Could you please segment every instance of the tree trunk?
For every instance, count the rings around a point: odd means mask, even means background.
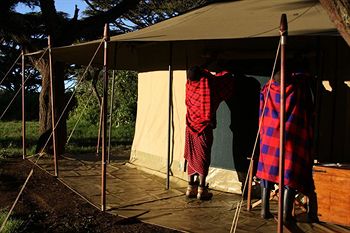
[[[350,1],[348,0],[320,0],[320,2],[323,7],[327,12],[331,20],[335,25],[339,32],[350,47]]]
[[[55,62],[53,66],[53,81],[55,104],[55,118],[57,126],[56,130],[57,155],[63,154],[64,152],[67,136],[66,121],[68,108],[65,112],[61,118],[61,116],[63,111],[65,107],[65,103],[64,72],[64,67],[63,63]],[[37,68],[39,69],[42,76],[42,89],[40,93],[39,102],[39,123],[40,121],[39,129],[41,136],[45,133],[49,136],[52,131],[52,117],[50,91],[50,75],[49,68],[47,60],[42,60],[37,64]],[[48,152],[52,152],[52,136],[50,142],[46,147],[44,151]],[[48,137],[44,138],[46,144]]]

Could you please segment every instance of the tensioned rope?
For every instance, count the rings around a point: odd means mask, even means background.
[[[252,154],[250,158],[250,163],[247,174],[251,173],[250,172],[252,168],[253,170],[253,159],[257,145],[262,124],[268,96],[269,96],[271,84],[272,83],[271,81],[274,75],[277,61],[280,49],[281,43],[280,39],[278,45],[278,46],[272,71],[267,91],[267,94],[264,101],[264,105],[262,111],[258,129],[254,145]],[[244,186],[242,192],[242,196],[241,200],[237,203],[237,205],[231,227],[230,232],[230,233],[235,232],[238,224],[238,221],[240,213],[244,198],[244,194],[246,189],[249,177],[249,175],[247,175],[246,180],[245,178]]]
[[[17,62],[20,58],[22,55],[22,53],[20,53],[16,60],[14,62],[11,67],[7,72],[3,78],[0,82],[0,87],[1,85],[11,71],[13,69]]]
[[[16,199],[8,213],[0,228],[0,232],[3,230],[12,212],[25,188],[29,180],[32,175],[34,170],[34,166],[37,165],[37,164],[39,160],[42,156],[44,154],[39,153],[39,157],[37,158],[22,187],[16,198]],[[102,40],[95,52],[93,56],[85,70],[82,76],[79,81],[78,80],[77,87],[78,87],[81,82],[85,76],[89,67],[90,67],[100,48],[104,41],[105,40]],[[72,100],[75,93],[77,89],[78,88],[76,88],[66,105],[59,118],[54,128],[54,130],[61,119],[65,111]],[[45,149],[48,143],[52,136],[53,132],[54,131],[52,131],[43,148],[42,151]],[[45,54],[47,48],[44,53]],[[43,56],[42,54],[41,59]]]
[[[101,46],[104,42],[102,39],[94,54],[88,65],[84,71],[81,78],[79,79],[77,85],[76,83],[76,87],[71,96],[62,112],[53,129],[42,149],[41,152],[45,149],[53,134],[53,132],[56,128],[66,111],[75,94],[77,90],[77,89],[81,83],[83,79],[84,79],[87,72],[96,56]]]
[[[87,100],[85,105],[78,118],[68,138],[66,144],[68,144],[77,126],[83,115],[84,114],[88,104],[90,103],[90,100],[92,96],[90,93],[88,100]]]
[[[18,90],[8,105],[5,109],[1,116],[0,117],[0,121],[6,113],[8,109],[9,109],[13,102],[16,98],[22,89],[23,87],[24,89],[25,84],[30,77],[31,77],[31,73],[25,80],[24,82]],[[48,48],[46,48],[44,52],[37,62],[36,63],[40,61],[42,59],[46,52]]]

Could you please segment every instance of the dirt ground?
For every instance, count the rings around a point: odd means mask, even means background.
[[[172,230],[152,225],[141,222],[136,219],[126,219],[106,213],[104,213],[87,203],[77,195],[71,191],[56,179],[39,169],[35,167],[33,175],[18,202],[11,217],[23,220],[24,222],[21,227],[20,232],[98,232],[118,232],[153,232],[161,232],[168,233],[179,232]],[[0,161],[0,210],[9,210],[14,201],[30,170],[34,166],[30,162],[19,159],[10,159],[12,160]]]

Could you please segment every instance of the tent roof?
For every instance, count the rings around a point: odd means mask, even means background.
[[[243,0],[212,4],[207,6],[159,23],[141,30],[129,33],[112,38],[112,41],[170,41],[223,39],[244,38],[274,36],[279,36],[279,25],[281,14],[286,13],[288,18],[289,30],[289,35],[301,35],[327,33],[335,31],[335,27],[329,19],[327,14],[318,1],[302,0],[303,1],[287,0]]]
[[[184,62],[186,56],[198,56],[198,52],[218,46],[218,39],[225,45],[232,44],[232,39],[263,38],[273,38],[279,36],[279,24],[282,13],[287,14],[289,35],[293,36],[328,35],[338,35],[335,27],[329,19],[327,14],[318,1],[314,0],[241,0],[216,3],[200,8],[140,30],[133,32],[111,37],[109,44],[110,58],[110,67],[121,69],[147,70],[156,68],[154,64],[160,64],[164,69],[169,62],[169,41],[173,44],[173,56],[182,53],[177,60]],[[63,61],[80,64],[87,64],[102,40],[96,40],[85,43],[52,49],[56,59]],[[94,62],[100,66],[103,60],[103,46],[101,46]],[[153,61],[146,65],[141,63],[149,60],[150,53],[157,53],[156,57],[152,56]],[[188,50],[194,50],[196,55]]]

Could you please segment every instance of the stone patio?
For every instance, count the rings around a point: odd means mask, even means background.
[[[147,172],[128,163],[125,156],[111,156],[111,163],[107,165],[106,211],[110,213],[128,218],[136,217],[141,221],[185,232],[230,232],[231,227],[237,204],[241,199],[240,195],[212,190],[214,195],[211,201],[199,201],[195,199],[187,199],[184,194],[187,185],[185,181],[171,177],[169,190],[165,189],[165,178],[158,175],[154,172]],[[59,179],[68,186],[97,208],[101,207],[101,159],[92,154],[80,155],[73,155],[67,154],[58,160],[59,170]],[[246,211],[246,202],[243,203],[236,232],[277,232],[277,222],[273,219],[263,221],[260,217],[260,205],[250,212]],[[329,232],[350,232],[350,228],[327,223],[313,223],[313,224],[298,222],[293,232],[314,232],[318,233]],[[38,166],[53,175],[53,159],[43,156],[38,160]],[[277,212],[277,202],[272,202],[271,210],[275,215]],[[35,162],[35,156],[30,159]]]

